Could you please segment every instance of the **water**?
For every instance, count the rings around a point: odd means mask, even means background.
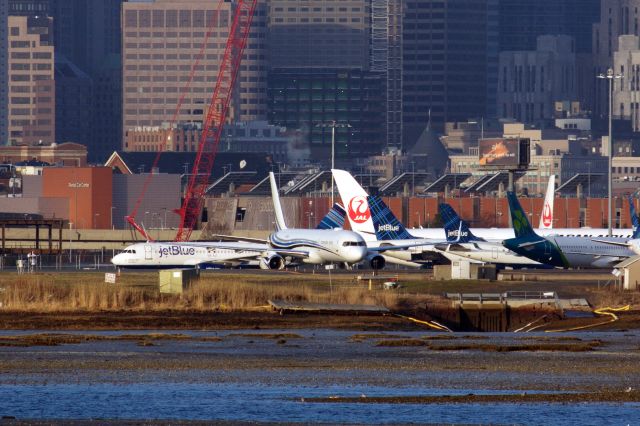
[[[292,385],[274,386],[216,383],[204,384],[156,383],[139,385],[96,384],[92,385],[80,384],[33,385],[29,386],[15,385],[0,387],[0,413],[22,418],[71,419],[105,418],[118,419],[175,419],[253,421],[329,422],[352,423],[460,423],[547,424],[557,422],[560,418],[564,424],[600,425],[605,424],[632,424],[640,418],[640,404],[434,404],[430,405],[412,404],[368,404],[308,403],[299,401],[302,394],[307,397],[325,397],[329,395],[358,396],[363,393],[369,396],[384,395],[441,395],[443,390],[419,389],[392,391],[388,389],[364,387],[353,388],[335,387],[318,388]],[[459,391],[447,390],[448,395],[460,394]]]
[[[640,417],[640,403],[559,404],[522,404],[508,403],[472,404],[375,404],[303,402],[303,398],[338,396],[346,397],[373,396],[426,396],[480,394],[501,394],[568,391],[606,387],[619,388],[640,383],[637,366],[640,356],[637,349],[640,338],[634,334],[611,333],[575,334],[586,340],[597,338],[605,340],[604,349],[591,353],[484,353],[477,351],[436,352],[414,347],[376,347],[376,341],[352,342],[353,332],[323,330],[294,330],[302,339],[287,339],[287,344],[277,344],[274,340],[229,334],[257,332],[251,330],[242,332],[174,332],[195,336],[221,336],[222,342],[176,341],[159,341],[155,347],[142,347],[131,341],[107,341],[49,347],[0,348],[0,416],[14,416],[19,419],[98,419],[268,421],[347,423],[460,423],[523,424],[532,425],[556,423],[581,425],[637,424]],[[481,342],[519,342],[522,335],[496,334]],[[109,335],[147,333],[127,332],[82,332]],[[423,336],[427,333],[398,333],[408,338]],[[1,332],[2,335],[27,334],[23,332]],[[591,363],[595,368],[592,372],[584,367]]]

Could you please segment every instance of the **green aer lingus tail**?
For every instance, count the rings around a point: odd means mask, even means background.
[[[591,237],[550,235],[543,237],[535,233],[514,192],[508,192],[507,195],[514,229],[515,237],[503,241],[503,245],[514,252],[533,260],[552,266],[562,268],[610,268],[621,261],[636,254],[629,245],[630,238],[610,237]]]

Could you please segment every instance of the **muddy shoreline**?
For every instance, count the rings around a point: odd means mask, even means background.
[[[384,331],[403,331],[430,330],[430,328],[393,315],[353,315],[289,314],[281,315],[268,309],[260,310],[232,311],[149,310],[145,311],[92,311],[46,312],[0,311],[0,330],[198,330],[271,329],[297,329],[320,328],[341,330]],[[544,324],[538,331],[560,331],[584,326],[597,325],[584,331],[625,330],[640,329],[640,312],[631,312],[619,315],[619,321],[607,323],[600,317],[555,319]],[[425,311],[405,311],[401,314],[420,319],[432,319]]]

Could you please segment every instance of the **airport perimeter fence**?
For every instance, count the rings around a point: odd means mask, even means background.
[[[112,257],[116,254],[117,250],[111,250],[104,249],[100,250],[75,250],[58,254],[4,254],[0,255],[0,271],[26,273],[39,271],[56,270],[61,271],[65,270],[69,271],[74,270],[114,270],[115,268],[110,261]]]

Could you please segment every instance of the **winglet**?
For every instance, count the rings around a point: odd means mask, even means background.
[[[276,221],[276,226],[277,230],[282,230],[287,228],[284,218],[280,201],[279,192],[275,179],[273,172],[269,172],[270,183],[271,187],[272,197],[273,202]]]
[[[550,175],[547,188],[542,211],[540,216],[539,229],[552,229],[553,227],[554,204],[555,192],[555,175]]]
[[[632,231],[633,229],[632,238],[635,239],[640,238],[640,220],[638,217],[635,206],[633,197],[629,195],[628,199],[630,207],[630,213],[632,224]]]
[[[461,219],[454,209],[449,204],[443,203],[439,205],[439,212],[444,224],[445,233],[447,241],[450,242],[466,243],[474,241],[484,241],[484,240],[474,235],[471,230],[467,222]]]
[[[507,191],[507,195],[515,236],[517,238],[536,235],[531,225],[514,192]]]

